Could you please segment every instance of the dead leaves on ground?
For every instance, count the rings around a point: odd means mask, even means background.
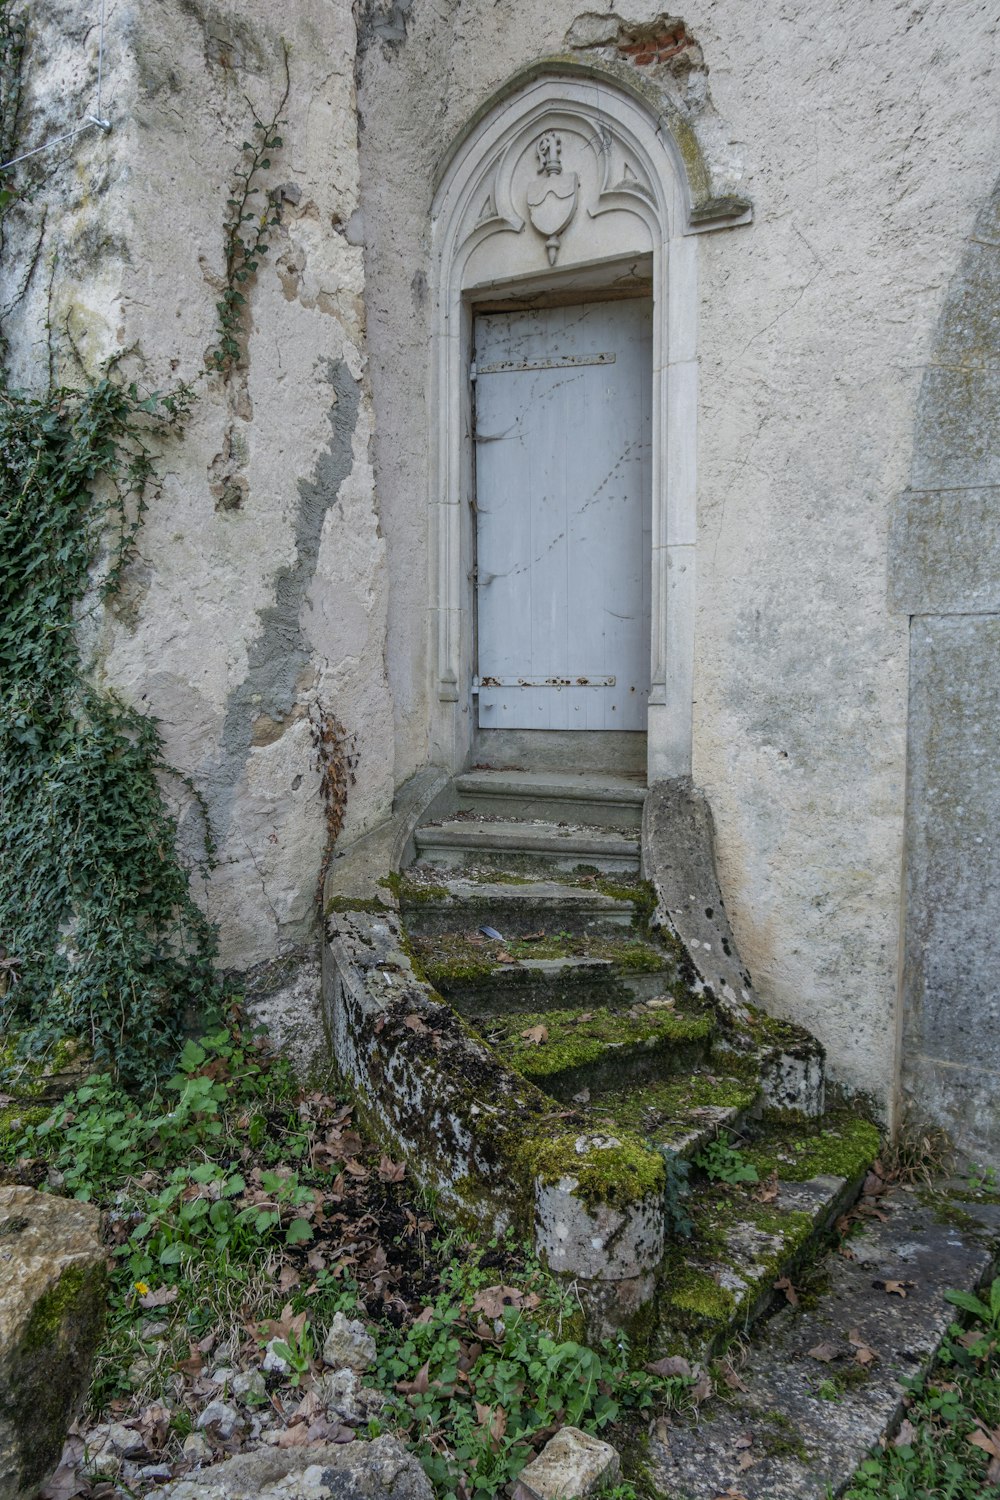
[[[522,1039],[531,1043],[536,1046],[544,1043],[548,1040],[549,1034],[548,1030],[543,1024],[528,1028],[520,1033]]]
[[[984,1451],[990,1458],[986,1476],[986,1484],[991,1485],[1000,1484],[1000,1426],[990,1429],[977,1417],[975,1431],[967,1435],[968,1443]]]

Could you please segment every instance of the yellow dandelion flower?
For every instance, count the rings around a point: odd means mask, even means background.
[[[146,1296],[150,1293],[150,1288],[148,1284],[142,1281],[138,1281],[133,1286],[140,1296]]]

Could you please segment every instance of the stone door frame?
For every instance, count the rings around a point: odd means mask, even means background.
[[[579,66],[542,64],[504,89],[472,121],[444,163],[432,205],[433,314],[430,442],[431,598],[431,760],[457,772],[466,764],[474,728],[471,693],[473,670],[473,475],[470,355],[474,306],[516,289],[558,294],[560,286],[608,288],[632,266],[648,278],[653,303],[651,631],[647,747],[648,779],[691,774],[695,601],[698,292],[696,233],[750,218],[745,205],[696,203],[680,148],[665,120],[616,81]],[[552,243],[533,231],[523,192],[519,202],[515,177],[530,145],[557,133],[585,135],[597,162],[597,187],[580,220],[600,244],[592,261],[579,252],[552,266]],[[519,271],[512,279],[503,270],[513,248]]]

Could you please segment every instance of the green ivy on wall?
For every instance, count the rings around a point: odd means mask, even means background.
[[[17,1052],[37,1056],[65,1037],[79,1039],[123,1079],[141,1083],[172,1064],[189,1011],[203,1011],[217,996],[214,931],[191,895],[188,869],[177,854],[177,824],[163,794],[171,772],[154,721],[95,684],[82,657],[78,625],[118,590],[155,478],[150,442],[180,428],[191,401],[190,390],[144,395],[111,362],[100,379],[70,390],[51,381],[45,391],[28,393],[11,386],[0,339],[0,1030],[17,1038]],[[25,10],[0,0],[0,147],[5,161],[17,154],[24,63],[30,43]],[[26,212],[33,179],[14,169],[0,180],[0,254],[8,255],[1,232],[10,211]],[[201,864],[206,868],[213,854],[206,823]],[[188,782],[188,803],[197,808],[200,800]]]
[[[178,425],[186,412],[188,392],[142,397],[134,385],[118,384],[111,373],[86,390],[52,389],[37,397],[11,390],[0,377],[0,962],[3,966],[0,1024],[19,1033],[22,1050],[38,1052],[64,1036],[81,1038],[121,1076],[141,1081],[172,1060],[187,1011],[214,997],[214,933],[190,894],[189,875],[176,854],[177,825],[165,802],[159,778],[169,775],[155,723],[113,695],[98,691],[84,671],[77,631],[79,616],[93,599],[92,571],[100,557],[105,577],[93,608],[116,589],[142,517],[152,472],[148,438]]]

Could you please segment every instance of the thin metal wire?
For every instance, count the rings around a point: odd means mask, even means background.
[[[21,162],[44,152],[59,144],[69,140],[90,129],[97,128],[106,133],[112,128],[110,122],[102,116],[102,98],[106,0],[101,0],[99,38],[97,92],[96,113],[88,115],[84,123],[79,126],[51,139],[38,147],[20,154],[14,158],[0,164],[0,171],[4,171]]]

